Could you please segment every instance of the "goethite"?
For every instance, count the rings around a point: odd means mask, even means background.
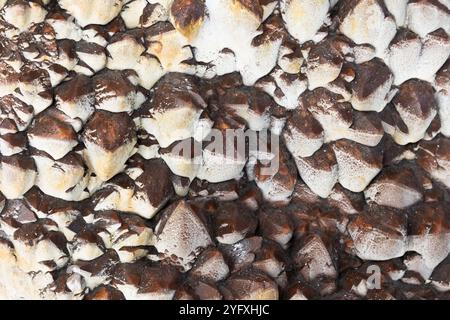
[[[0,2],[0,298],[89,299],[450,299],[450,0],[5,0]]]

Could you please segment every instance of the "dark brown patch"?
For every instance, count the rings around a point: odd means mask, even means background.
[[[129,115],[125,113],[113,113],[106,111],[98,110],[88,122],[82,135],[83,138],[96,144],[107,150],[112,151],[129,142],[136,138],[135,125]]]
[[[205,0],[175,0],[172,4],[171,9],[171,13],[174,18],[176,24],[179,28],[184,29],[191,27],[205,16],[205,11],[206,7],[204,1]]]
[[[354,81],[351,83],[353,92],[360,98],[364,99],[370,95],[377,89],[389,80],[392,76],[389,68],[378,58],[375,58],[371,60],[355,66],[356,75]]]

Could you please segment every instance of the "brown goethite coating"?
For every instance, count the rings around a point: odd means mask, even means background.
[[[397,144],[404,145],[408,143],[414,143],[424,138],[426,130],[430,125],[437,113],[437,105],[432,86],[426,82],[421,80],[413,79],[403,83],[400,87],[398,92],[392,101],[395,110],[392,109],[392,116],[387,115],[387,121],[382,123],[386,132],[391,135]]]
[[[188,278],[180,287],[176,292],[174,296],[174,300],[222,300],[222,295],[218,289],[215,284],[203,281],[198,279],[194,279]]]
[[[21,198],[32,186],[34,184],[36,176],[36,167],[32,158],[22,153],[9,156],[2,156],[0,159],[0,190],[6,198],[11,199]]]
[[[384,207],[369,206],[362,215],[358,215],[355,219],[350,222],[347,228],[353,241],[354,249],[358,257],[367,260],[386,260],[402,256],[406,252],[407,218],[405,213]]]
[[[0,0],[0,299],[131,300],[337,299],[343,300],[450,299],[450,2],[441,0]]]
[[[149,295],[149,299],[156,299],[159,297],[163,297],[166,295],[170,296],[174,294],[175,290],[180,286],[180,274],[174,269],[170,267],[166,266],[146,266],[143,271],[139,288],[138,294]]]
[[[274,205],[278,204],[282,206],[289,202],[297,180],[297,172],[294,161],[292,159],[285,148],[281,146],[279,151],[274,151],[278,153],[278,159],[267,163],[258,160],[254,168],[255,182],[260,189],[263,195],[263,198],[268,201],[273,203]]]
[[[400,164],[398,165],[385,168],[374,180],[364,192],[367,201],[376,203],[382,205],[401,209],[409,206],[421,200],[422,198],[422,187],[419,183],[416,170],[405,165]]]
[[[307,54],[307,67],[306,74],[308,78],[309,89],[312,90],[318,87],[324,86],[338,77],[342,68],[344,61],[343,55],[334,44],[332,39],[327,38],[316,45],[313,45],[309,50]]]
[[[262,18],[263,12],[262,5],[264,5],[264,1],[256,0],[235,0],[234,2],[242,6],[259,18]]]
[[[128,72],[112,71],[106,71],[95,76],[93,83],[95,91],[95,100],[96,110],[101,109],[113,112],[131,112],[141,105],[145,97],[141,92],[136,89],[131,80],[136,77],[132,72],[126,73]]]
[[[8,200],[4,206],[1,219],[8,222],[12,227],[13,225],[20,226],[21,224],[38,221],[35,215],[26,204],[23,200]]]
[[[365,63],[358,65],[355,74],[355,78],[353,83],[355,87],[354,91],[359,97],[364,98],[368,97],[375,89],[389,79],[389,68],[379,59],[373,59]]]
[[[117,175],[106,184],[105,187],[100,189],[97,194],[97,202],[94,209],[97,211],[114,209],[134,213],[146,218],[152,217],[173,195],[173,187],[170,178],[170,171],[166,164],[160,159],[153,159],[149,161],[144,161],[138,156],[134,156],[129,161],[128,175],[121,173]]]
[[[64,120],[64,115],[59,113],[56,109],[50,109],[37,116],[28,131],[28,136],[31,146],[35,148],[46,152],[53,156],[56,159],[61,158],[77,144],[77,136],[73,126]],[[56,144],[60,143],[65,145],[59,146],[60,150],[56,149],[59,148],[51,145],[52,142]],[[46,139],[50,140],[49,145],[44,144]]]
[[[374,177],[379,173],[382,168],[383,153],[381,148],[374,147],[370,147],[348,140],[343,139],[333,143],[333,148],[338,166],[339,175],[338,182],[345,188],[354,192],[359,192],[363,191]]]
[[[448,291],[448,288],[450,284],[449,281],[449,271],[450,273],[449,257],[448,257],[442,261],[434,270],[430,278],[432,281],[433,286],[439,291],[445,292]]]
[[[399,94],[394,99],[394,104],[400,106],[397,108],[405,109],[411,113],[421,117],[425,118],[435,106],[434,102],[433,93],[434,93],[432,87],[423,81],[412,80],[403,84],[400,88]],[[419,96],[418,92],[422,93]]]
[[[182,200],[167,208],[155,228],[155,246],[159,254],[163,259],[167,260],[172,264],[180,267],[185,270],[189,270],[195,257],[205,248],[212,244],[212,240],[206,225],[201,217],[194,211],[192,205]]]
[[[94,94],[93,90],[92,81],[88,76],[82,75],[77,74],[74,78],[68,81],[61,84],[55,91],[55,95],[58,107],[60,109],[68,115],[74,118],[79,117],[83,120],[85,120],[84,112],[88,112],[87,117],[94,111],[92,106],[94,98]],[[80,105],[81,110],[70,110],[68,105],[67,107],[65,106],[71,102]],[[87,103],[86,107],[84,107],[84,103]]]
[[[377,113],[373,112],[359,112],[355,111],[353,114],[353,122],[349,129],[349,131],[346,138],[367,146],[373,147],[377,146],[380,142],[384,135],[384,131],[380,117]]]
[[[202,252],[202,253],[198,258],[196,262],[190,271],[191,275],[205,279],[215,281],[219,281],[224,279],[228,276],[229,272],[229,268],[224,259],[222,253],[218,249],[214,248],[209,248]]]
[[[119,290],[115,289],[110,286],[103,286],[103,285],[96,288],[91,292],[89,292],[86,296],[85,294],[84,300],[125,300],[124,296]]]
[[[253,88],[248,88],[234,88],[226,90],[223,96],[220,97],[220,103],[225,109],[228,114],[234,118],[242,118],[242,120],[246,122],[250,129],[258,131],[268,126],[269,114],[274,105],[274,104],[270,96],[260,91]]]
[[[18,131],[22,131],[27,128],[27,127],[31,121],[30,121],[33,114],[33,108],[29,105],[26,104],[19,99],[10,94],[0,98],[0,102],[1,118],[0,129],[2,134],[9,133],[14,133]]]
[[[283,132],[283,136],[287,148],[294,158],[295,160],[299,157],[307,157],[311,156],[323,145],[324,139],[324,133],[321,125],[312,115],[308,110],[302,109],[296,112],[287,119]]]
[[[118,148],[123,144],[128,142],[135,138],[134,125],[129,116],[123,113],[114,113],[103,111],[97,111],[86,125],[83,135],[86,140],[92,142],[109,151],[113,151]]]
[[[234,244],[230,245],[221,245],[220,248],[227,262],[230,267],[231,272],[235,272],[241,270],[250,266],[254,261],[256,257],[256,252],[261,248],[262,242],[262,237],[255,236],[257,237],[252,237],[246,238]]]
[[[158,86],[159,90],[155,90],[155,96],[153,100],[153,108],[157,110],[161,110],[175,108],[177,107],[177,101],[186,102],[196,108],[203,108],[204,104],[201,97],[197,94],[198,89],[197,80],[193,77],[181,74],[170,74],[162,80]]]
[[[279,296],[278,288],[275,282],[259,270],[252,269],[248,269],[230,276],[221,288],[225,300],[277,300]]]
[[[450,250],[448,243],[450,226],[448,218],[448,206],[435,205],[431,204],[419,204],[409,212],[408,225],[409,248],[414,251],[420,254],[420,264],[422,267],[417,268],[417,271],[421,273],[422,277],[427,280],[434,268],[449,254]]]
[[[261,249],[256,253],[256,258],[252,265],[255,268],[262,271],[274,279],[278,283],[280,287],[285,287],[287,283],[286,269],[289,261],[288,257],[281,246],[274,242],[269,240],[263,242]]]
[[[353,96],[352,97],[352,106],[356,109],[362,111],[368,111],[372,110],[380,112],[392,97],[390,90],[393,78],[389,68],[378,57],[356,66],[355,71],[355,77],[351,84]]]
[[[256,218],[252,213],[234,203],[225,203],[217,208],[217,213],[214,215],[215,235],[218,242],[225,244],[233,244],[249,236],[253,235],[257,225]]]
[[[278,243],[282,246],[286,246],[292,238],[293,232],[293,226],[290,218],[279,209],[273,210],[264,208],[260,210],[258,214],[259,222],[259,226],[261,234],[266,238],[274,241]]]
[[[300,176],[312,191],[321,197],[326,198],[330,193],[338,178],[338,166],[335,155],[330,146],[326,145],[320,149],[311,156],[306,158],[299,158],[295,159]]]
[[[166,201],[161,199],[169,198],[174,194],[170,185],[168,177],[170,172],[165,164],[160,160],[154,160],[143,163],[143,173],[134,181],[139,185],[143,185],[148,195],[150,202],[156,206],[160,206],[160,203]],[[156,183],[151,183],[149,182],[156,179]]]
[[[175,0],[172,4],[171,9],[171,13],[175,22],[175,26],[179,29],[182,34],[188,37],[190,36],[190,33],[195,33],[197,29],[201,23],[205,15],[205,5],[204,0]]]
[[[26,135],[22,132],[17,132],[19,133],[10,133],[0,136],[0,140],[2,140],[0,146],[0,151],[3,155],[8,156],[10,156],[14,154],[19,153],[25,150],[27,146],[27,139]]]
[[[448,188],[450,184],[449,176],[450,172],[450,142],[448,138],[442,137],[438,137],[431,141],[424,141],[420,142],[419,146],[418,157],[418,164],[433,178],[438,181],[442,183]]]
[[[82,139],[86,148],[83,152],[88,165],[97,175],[102,181],[106,181],[122,170],[126,161],[132,155],[137,138],[136,139],[135,124],[127,113],[114,113],[107,111],[100,110],[95,112],[84,128],[82,135]]]
[[[364,197],[361,193],[355,193],[348,190],[344,188],[339,184],[337,184],[330,195],[328,201],[329,205],[335,207],[344,212],[348,214],[355,214],[361,212],[365,204]]]

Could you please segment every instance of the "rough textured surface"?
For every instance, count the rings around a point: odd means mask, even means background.
[[[450,1],[441,0],[0,0],[0,299],[448,299],[450,288]],[[215,149],[214,136],[232,131],[248,137],[241,146],[233,141]],[[275,172],[265,170],[278,163]]]

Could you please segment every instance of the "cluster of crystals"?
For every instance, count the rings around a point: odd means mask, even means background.
[[[0,298],[113,299],[429,299],[450,297],[450,1],[441,0],[0,0]],[[211,150],[209,136],[213,130],[225,133],[229,129],[261,135],[266,131],[279,142],[279,148],[267,148],[266,153],[250,145],[244,150]],[[279,170],[267,175],[268,160],[277,157]],[[379,287],[373,288],[369,279],[372,270],[379,270]],[[180,144],[198,146],[193,153],[179,154]]]

